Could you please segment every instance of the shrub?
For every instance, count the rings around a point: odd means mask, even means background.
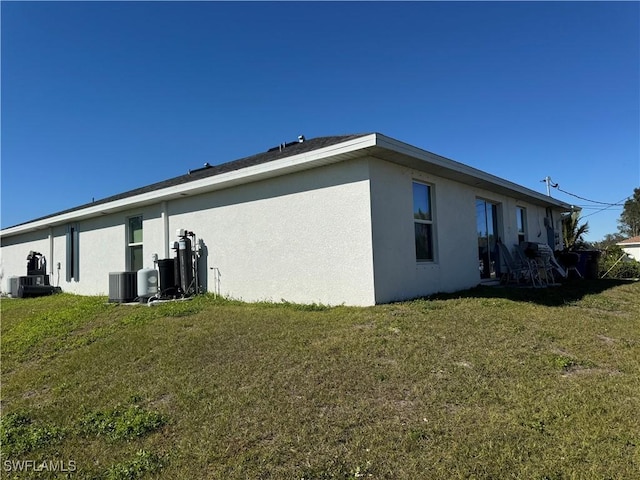
[[[134,480],[142,477],[147,473],[155,473],[162,469],[165,465],[164,461],[159,455],[143,450],[139,450],[131,461],[116,464],[109,468],[106,475],[106,480]]]
[[[30,417],[24,414],[17,412],[4,415],[0,420],[0,441],[2,454],[8,456],[22,454],[44,446],[49,445],[63,438],[66,433],[64,429],[51,425],[38,425],[33,423]]]
[[[165,417],[158,412],[145,410],[137,405],[133,405],[126,408],[118,407],[105,411],[96,411],[87,413],[80,422],[80,431],[85,434],[103,435],[112,440],[130,440],[154,431],[162,427],[166,422]]]
[[[606,273],[606,278],[617,278],[621,279],[640,278],[640,262],[631,259],[621,260],[624,251],[618,246],[615,245],[608,248],[604,251],[599,263],[599,277],[603,277]]]

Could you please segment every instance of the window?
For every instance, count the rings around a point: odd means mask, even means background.
[[[522,207],[517,207],[516,210],[517,219],[517,223],[518,243],[522,243],[522,242],[526,241],[526,209]]]
[[[137,216],[133,217],[130,217],[128,221],[128,253],[127,266],[129,271],[137,271],[143,268],[143,229],[142,216]]]
[[[435,257],[434,253],[433,214],[432,207],[431,186],[413,181],[413,210],[415,237],[416,261],[433,261]]]
[[[489,201],[482,199],[476,199],[476,210],[478,245],[478,258],[480,275],[482,279],[496,278],[496,270],[500,266],[495,264],[497,259],[496,249],[498,238],[498,205]]]
[[[69,282],[72,280],[79,282],[79,233],[77,224],[71,224],[67,226],[66,239],[66,281]]]

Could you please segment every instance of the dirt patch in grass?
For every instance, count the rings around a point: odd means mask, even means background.
[[[574,376],[599,375],[607,375],[612,376],[623,375],[620,371],[613,369],[607,368],[587,367],[576,365],[568,368],[563,372],[563,376],[569,377]]]
[[[613,338],[605,335],[597,335],[597,337],[603,344],[608,345],[612,345],[616,343],[616,339]]]

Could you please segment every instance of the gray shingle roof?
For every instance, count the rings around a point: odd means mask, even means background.
[[[370,134],[360,134],[320,137],[309,139],[301,143],[297,142],[287,143],[285,148],[274,147],[265,152],[217,165],[191,170],[186,174],[124,192],[58,212],[15,225],[17,226],[53,217],[85,208],[107,203],[173,186],[187,183],[197,180],[277,160],[283,158],[316,150]]]

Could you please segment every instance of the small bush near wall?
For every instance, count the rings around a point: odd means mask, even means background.
[[[623,260],[621,258],[624,252],[619,246],[613,246],[603,251],[603,253],[599,263],[599,277],[602,278],[606,273],[606,278],[617,278],[621,279],[640,278],[640,262],[628,258]]]

